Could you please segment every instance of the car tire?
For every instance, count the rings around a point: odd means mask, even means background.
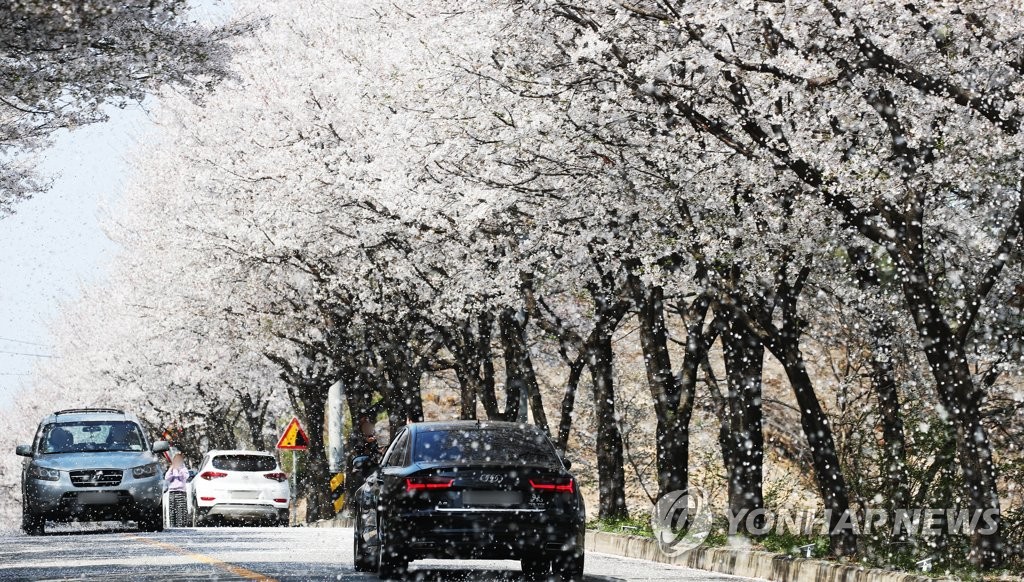
[[[554,573],[560,577],[564,582],[582,582],[584,569],[584,553],[581,551],[571,551],[558,556],[553,562]]]
[[[156,512],[147,514],[140,515],[137,521],[139,531],[146,532],[160,532],[164,530],[164,522],[162,512]]]
[[[408,573],[409,561],[397,553],[395,549],[387,546],[382,546],[380,556],[380,560],[378,566],[378,576],[384,580],[404,580]]]
[[[354,567],[357,572],[376,572],[378,568],[377,560],[379,556],[369,553],[370,549],[365,542],[362,535],[363,525],[357,509],[357,516],[353,534]]]
[[[378,531],[380,539],[380,550],[377,571],[380,578],[386,580],[402,580],[408,575],[409,560],[396,540],[390,540],[391,536],[383,519],[381,519]]]
[[[204,526],[204,519],[201,511],[196,502],[195,498],[193,497],[188,521],[193,528]]]
[[[525,558],[521,560],[521,568],[525,578],[531,581],[537,581],[546,580],[552,569],[552,564],[551,560],[544,558]]]
[[[34,536],[43,535],[45,532],[45,518],[41,516],[33,514],[26,509],[23,509],[22,524],[22,529],[24,533],[30,536]]]
[[[290,527],[290,517],[289,510],[285,509],[284,510],[280,510],[276,522],[277,527]]]

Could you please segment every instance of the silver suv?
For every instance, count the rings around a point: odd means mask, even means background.
[[[19,445],[15,452],[24,458],[22,478],[23,510],[22,528],[29,535],[43,534],[46,520],[69,521],[134,520],[142,531],[159,531],[163,529],[162,503],[163,473],[157,454],[169,449],[166,441],[149,442],[137,418],[120,410],[105,408],[84,408],[58,411],[46,417],[39,425],[32,445]]]

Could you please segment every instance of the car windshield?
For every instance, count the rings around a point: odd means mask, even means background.
[[[45,454],[78,452],[144,451],[144,441],[140,427],[132,421],[77,421],[56,423],[46,425],[41,436],[40,451]]]
[[[277,468],[277,464],[274,457],[263,455],[256,455],[234,454],[232,455],[221,455],[213,457],[212,462],[212,466],[217,469],[235,471],[247,471],[252,472],[271,471]]]
[[[420,432],[416,436],[413,457],[413,462],[441,462],[454,461],[472,463],[477,462],[523,464],[538,464],[556,466],[560,464],[552,444],[542,434],[507,428],[475,428],[473,429],[444,429]]]

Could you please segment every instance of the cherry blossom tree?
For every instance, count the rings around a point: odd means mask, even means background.
[[[123,106],[130,101],[141,101],[146,94],[167,84],[198,97],[227,73],[230,40],[251,27],[247,24],[204,26],[190,17],[188,0],[90,0],[83,2],[15,0],[0,5],[0,43],[5,51],[0,73],[0,215],[10,213],[15,202],[41,189],[43,184],[31,173],[31,160],[24,155],[45,146],[54,132],[104,120],[107,116],[106,105]]]
[[[866,4],[818,1],[780,4],[754,2],[742,5],[711,3],[677,5],[663,2],[606,5],[599,3],[531,4],[524,11],[526,24],[551,28],[547,51],[563,49],[582,70],[575,78],[598,78],[658,111],[651,118],[661,132],[695,131],[694,142],[708,151],[723,151],[743,161],[752,184],[770,187],[764,196],[776,195],[776,184],[757,182],[764,169],[783,168],[835,213],[837,226],[883,248],[894,266],[908,312],[912,315],[947,418],[954,429],[969,507],[978,510],[1000,510],[991,448],[980,410],[986,392],[972,377],[965,345],[977,328],[981,307],[1017,248],[1022,206],[1016,165],[1020,116],[1015,94],[1019,65],[1015,15],[981,14],[942,4]],[[985,249],[988,258],[954,275],[937,268],[955,247],[939,233],[947,224],[968,225],[951,240]],[[1001,534],[974,532],[973,561],[991,566],[1001,562]]]

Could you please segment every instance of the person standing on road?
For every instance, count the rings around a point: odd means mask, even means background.
[[[353,453],[353,457],[365,456],[369,458],[369,465],[375,467],[379,464],[382,455],[382,451],[380,445],[377,440],[375,423],[368,416],[362,416],[359,420],[359,427],[362,439],[355,447]]]
[[[186,525],[187,515],[186,484],[189,477],[189,470],[185,464],[182,452],[175,452],[172,458],[171,465],[165,474],[165,479],[169,497],[168,501],[171,527],[180,527]]]
[[[377,440],[374,420],[367,416],[360,416],[357,421],[359,436],[357,443],[352,448],[352,460],[366,458],[360,466],[353,465],[346,478],[348,492],[346,504],[350,503],[355,497],[355,493],[362,485],[367,477],[379,466],[382,455],[381,447]]]

